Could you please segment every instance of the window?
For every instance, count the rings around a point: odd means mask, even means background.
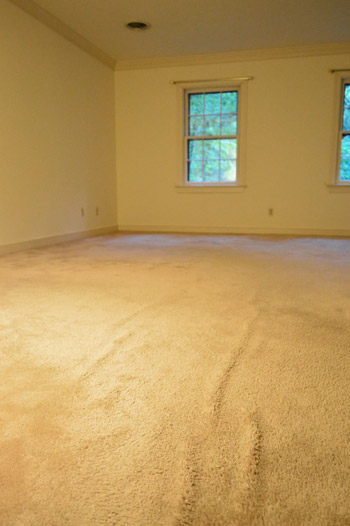
[[[337,178],[338,184],[350,184],[350,79],[343,79],[342,86],[341,104],[340,127],[338,141],[338,155]]]
[[[182,175],[181,186],[186,187],[226,187],[243,186],[243,164],[242,131],[244,124],[242,108],[242,98],[244,98],[244,90],[242,85],[214,87],[200,85],[186,89],[182,88],[182,140]]]

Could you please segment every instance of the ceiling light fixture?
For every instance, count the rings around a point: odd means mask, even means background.
[[[145,30],[149,28],[149,24],[148,24],[144,22],[134,21],[126,24],[126,27],[132,30],[135,30],[140,31]]]

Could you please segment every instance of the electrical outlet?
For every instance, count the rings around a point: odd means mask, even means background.
[[[269,208],[268,210],[268,214],[269,216],[273,216],[274,212],[274,209],[273,208]]]
[[[85,208],[81,208],[81,215],[83,218],[85,214],[84,209]]]

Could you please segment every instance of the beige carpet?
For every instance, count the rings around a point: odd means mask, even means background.
[[[0,453],[0,526],[69,526],[115,525],[121,526],[350,525],[350,240],[262,238],[226,236],[134,235],[96,238],[0,258],[1,418]]]

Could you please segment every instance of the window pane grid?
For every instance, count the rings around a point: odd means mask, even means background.
[[[204,156],[204,159],[219,160],[222,158],[224,160],[231,159],[236,159],[236,138],[224,139],[206,139],[202,140],[192,139],[188,142],[187,161],[196,160],[201,160]],[[212,148],[218,146],[217,151],[217,157],[214,155],[210,155],[210,147]],[[221,154],[221,151],[226,149],[228,152],[223,158]],[[230,155],[230,148],[234,150],[235,155]],[[209,156],[205,150],[205,146],[208,146]],[[200,143],[200,149],[195,145]],[[214,144],[209,144],[205,145],[205,143],[216,143]]]
[[[188,136],[192,137],[205,136],[235,135],[237,130],[237,123],[238,117],[237,113],[200,114],[192,115],[188,116],[187,123]],[[226,129],[230,129],[231,133],[227,133]],[[223,131],[223,125],[225,125],[225,129]]]
[[[189,93],[187,99],[187,126],[185,139],[187,144],[186,162],[187,166],[187,181],[192,182],[209,183],[236,182],[237,144],[237,120],[238,116],[237,105],[238,91],[216,90],[207,92]]]
[[[339,176],[340,181],[350,182],[350,132],[348,133],[342,133],[341,139],[340,150]]]
[[[197,138],[188,140],[187,158],[186,160],[188,169],[189,181],[205,183],[210,182],[234,182],[236,179],[237,143],[236,138],[230,139],[204,139],[198,140]]]
[[[344,84],[343,106],[342,119],[342,131],[350,131],[350,84]]]
[[[338,173],[338,183],[350,183],[350,85],[348,81],[344,81],[343,84],[341,118],[341,129],[339,134]]]

